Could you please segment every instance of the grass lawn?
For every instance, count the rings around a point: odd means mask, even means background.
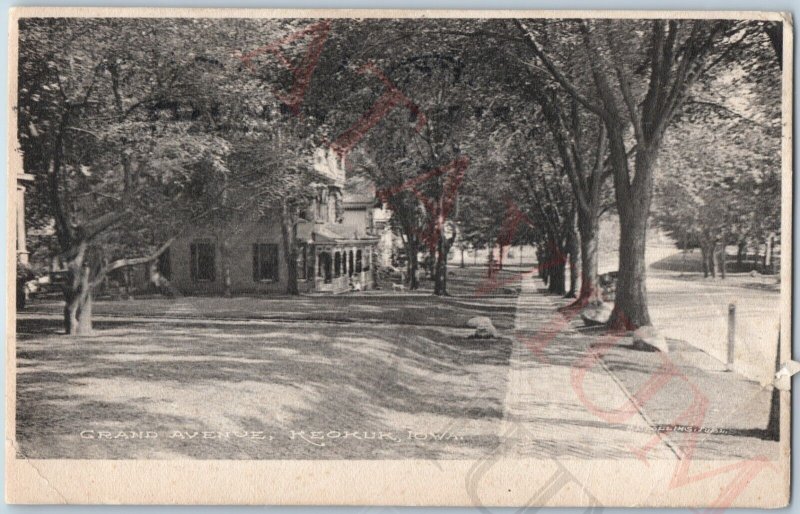
[[[669,339],[670,351],[668,357],[655,352],[632,351],[629,340],[624,340],[605,352],[603,359],[608,367],[631,393],[645,391],[649,383],[656,377],[673,373],[651,396],[642,401],[642,407],[656,426],[672,430],[669,434],[670,439],[685,452],[702,459],[719,457],[747,459],[761,457],[775,459],[779,448],[774,434],[768,430],[773,392],[753,381],[747,380],[735,373],[726,372],[724,366],[705,353],[684,342]],[[673,429],[674,425],[689,426],[706,431],[695,433],[682,433]]]
[[[192,298],[96,302],[96,336],[71,338],[60,335],[59,302],[33,302],[33,316],[27,308],[18,321],[17,438],[19,451],[30,458],[172,458],[309,459],[474,458],[497,446],[506,388],[511,339],[468,340],[467,318],[488,314],[502,332],[513,328],[514,295],[497,298],[415,296],[410,294],[311,296],[296,298]]]
[[[382,290],[329,295],[305,295],[298,297],[278,295],[252,296],[235,296],[231,298],[194,296],[174,298],[155,297],[126,300],[96,300],[92,306],[95,316],[154,317],[205,319],[229,319],[385,323],[413,325],[463,327],[468,319],[475,316],[490,316],[498,329],[509,329],[513,327],[516,297],[519,289],[519,272],[504,271],[493,281],[486,280],[484,268],[456,268],[450,278],[449,287],[453,297],[436,297],[431,294],[429,281],[423,281],[421,291],[392,292],[388,284]],[[31,301],[23,313],[61,316],[63,304],[60,298]]]
[[[506,266],[504,270],[498,271],[493,279],[487,278],[487,269],[486,265],[459,267],[450,262],[448,269],[447,289],[449,294],[460,297],[487,298],[501,296],[515,296],[519,293],[521,273],[530,273],[535,269],[534,265],[520,267],[514,264]],[[426,276],[422,276],[420,281],[419,292],[432,293],[433,289],[433,281]],[[391,281],[381,281],[379,284],[381,288],[387,290],[391,289]]]

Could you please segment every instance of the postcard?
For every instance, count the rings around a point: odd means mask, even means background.
[[[205,504],[662,507],[783,507],[789,502],[791,350],[793,21],[786,12],[490,11],[30,8],[11,10],[8,184],[9,273],[6,351],[6,501],[13,503]]]

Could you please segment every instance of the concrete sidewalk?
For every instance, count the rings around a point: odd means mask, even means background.
[[[636,457],[634,449],[656,444],[648,454],[648,458],[675,459],[678,455],[660,436],[630,401],[625,391],[599,361],[590,366],[585,358],[592,354],[590,337],[579,333],[562,314],[558,313],[553,298],[538,291],[536,279],[528,278],[522,281],[522,290],[518,299],[514,342],[510,361],[509,382],[505,405],[503,434],[510,440],[506,449],[509,455],[546,458],[561,457],[623,459]],[[613,411],[624,408],[624,415],[608,417],[599,411]]]

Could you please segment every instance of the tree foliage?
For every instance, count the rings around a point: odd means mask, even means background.
[[[583,254],[581,299],[591,298],[596,286],[597,219],[604,210],[614,208],[621,218],[620,277],[615,321],[629,327],[649,324],[644,274],[644,242],[654,189],[658,222],[678,238],[756,244],[778,225],[779,176],[776,150],[780,134],[780,63],[779,24],[725,20],[432,19],[428,20],[192,19],[22,19],[20,27],[18,133],[25,171],[36,176],[27,213],[37,255],[56,255],[66,270],[66,329],[78,330],[82,311],[90,312],[91,289],[114,270],[154,259],[186,227],[200,222],[225,228],[238,219],[279,213],[288,263],[295,263],[296,226],[320,176],[310,168],[315,150],[335,151],[353,173],[368,176],[392,210],[392,223],[406,244],[412,287],[416,287],[417,254],[427,250],[434,262],[435,293],[447,294],[447,255],[454,242],[489,248],[528,243],[538,244],[545,265],[556,264],[548,283],[561,293],[567,255],[576,278],[578,254]],[[288,293],[297,293],[296,280],[289,279]]]

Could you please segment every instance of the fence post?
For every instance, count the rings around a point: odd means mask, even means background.
[[[727,360],[726,367],[727,371],[732,371],[734,360],[735,338],[735,328],[736,306],[732,302],[728,307],[728,327],[727,350]]]

